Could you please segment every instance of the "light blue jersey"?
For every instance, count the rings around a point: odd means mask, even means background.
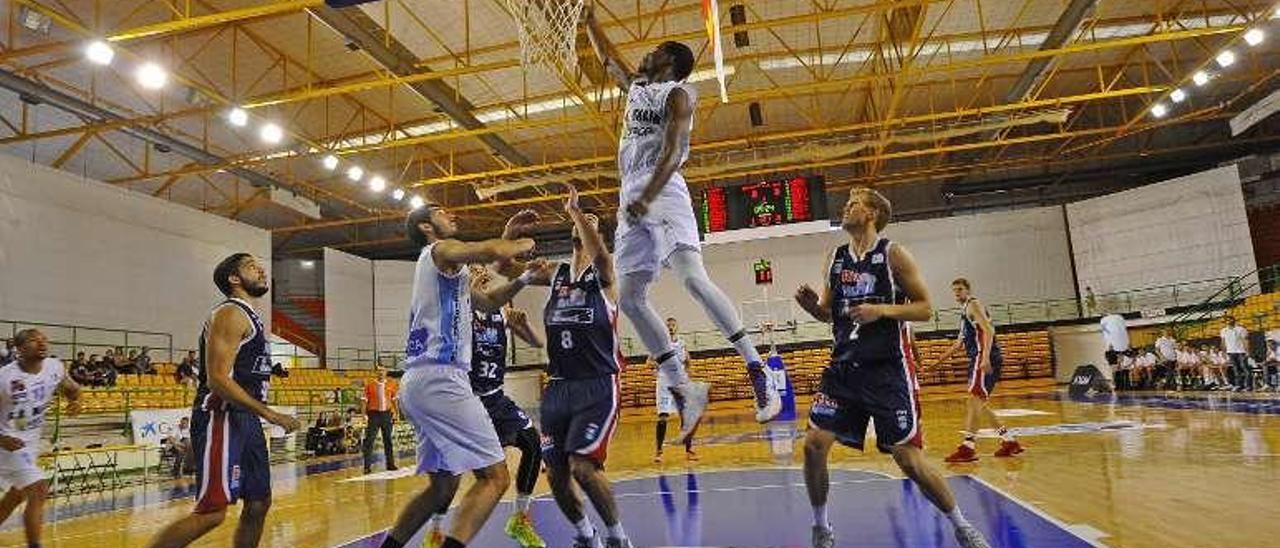
[[[416,264],[410,308],[409,329],[406,348],[405,369],[426,365],[453,365],[465,371],[470,371],[472,356],[472,307],[470,291],[469,274],[465,267],[460,267],[457,273],[450,275],[441,272],[432,258],[433,243],[423,249]]]

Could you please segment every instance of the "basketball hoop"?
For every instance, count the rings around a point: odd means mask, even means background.
[[[521,52],[522,65],[526,67],[541,65],[565,71],[574,69],[578,63],[576,45],[578,25],[584,8],[584,0],[503,0],[516,23]]]

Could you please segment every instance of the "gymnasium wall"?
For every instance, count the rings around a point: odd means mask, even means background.
[[[410,303],[415,265],[413,261],[374,261],[375,293],[373,307],[375,336],[378,350],[382,351],[401,352],[405,347],[407,334]]]
[[[1257,269],[1237,166],[1232,165],[1068,205],[1067,210],[1077,275],[1081,292],[1088,286],[1097,294],[1190,281],[1239,276]]]
[[[228,254],[243,251],[259,256],[269,270],[272,262],[269,232],[164,200],[41,166],[10,155],[0,155],[0,319],[33,321],[172,333],[175,348],[194,348],[210,307],[222,298],[212,281],[212,269]],[[257,302],[265,323],[270,321],[270,298]],[[69,338],[71,334],[47,330],[53,339]]]
[[[374,349],[374,329],[373,325],[374,291],[373,261],[328,248],[324,252],[325,320],[325,343],[327,356],[342,358],[335,363],[343,363],[355,357],[352,349]]]

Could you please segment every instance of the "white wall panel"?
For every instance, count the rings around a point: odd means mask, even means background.
[[[331,366],[354,367],[349,361],[357,357],[356,349],[367,352],[374,348],[374,329],[373,325],[374,293],[373,262],[369,260],[325,247],[324,253],[325,321],[325,335],[326,351]],[[371,353],[360,357],[372,360]],[[372,364],[360,364],[367,367]]]

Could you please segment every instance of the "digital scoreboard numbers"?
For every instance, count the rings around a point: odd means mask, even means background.
[[[722,187],[707,188],[702,193],[700,228],[704,234],[751,228],[758,228],[813,221],[825,219],[827,214],[826,193],[824,181],[821,175],[780,180],[760,181]]]

